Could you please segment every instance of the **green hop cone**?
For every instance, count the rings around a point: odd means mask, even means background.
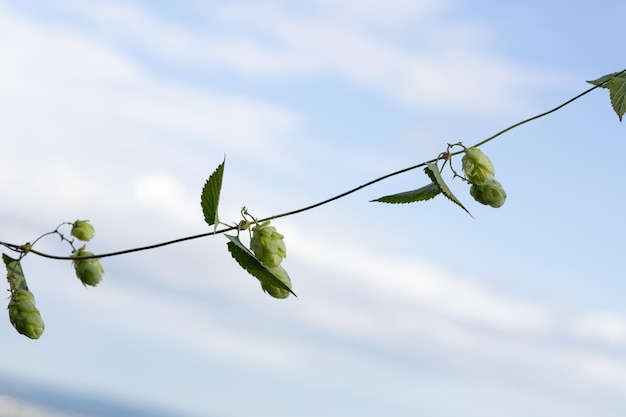
[[[89,220],[76,220],[73,224],[71,232],[72,236],[73,236],[82,241],[90,241],[95,234],[95,230],[93,226],[89,222]]]
[[[270,295],[275,298],[283,299],[289,297],[290,292],[285,289],[277,287],[271,284],[261,281],[262,289]],[[290,278],[285,269],[281,266],[278,266],[267,269],[271,272],[284,284],[291,289],[291,282]]]
[[[75,270],[77,276],[85,286],[96,286],[101,281],[104,270],[98,258],[93,258],[91,259],[78,259],[72,261],[74,266]],[[73,252],[72,256],[76,257],[89,256],[95,255],[93,253],[85,250],[85,245]]]
[[[465,149],[465,154],[462,159],[462,168],[468,180],[473,184],[478,185],[482,185],[493,179],[494,175],[494,166],[487,156],[479,149],[475,147]]]
[[[501,207],[504,203],[506,199],[506,193],[500,183],[496,179],[492,179],[483,185],[479,185],[473,184],[470,189],[470,193],[476,201],[482,204],[497,208]]]
[[[45,326],[38,309],[36,308],[34,296],[29,290],[21,289],[13,290],[8,307],[10,321],[18,332],[32,339],[38,339],[43,332]]]
[[[286,256],[286,247],[283,240],[284,236],[276,231],[275,227],[269,225],[269,220],[259,225],[256,225],[252,230],[253,234],[250,243],[251,248],[255,255],[267,268],[278,267]]]

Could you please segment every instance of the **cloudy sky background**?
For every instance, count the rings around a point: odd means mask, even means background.
[[[626,327],[623,205],[626,199],[622,170],[625,130],[611,109],[606,90],[596,91],[549,117],[516,129],[484,147],[509,198],[499,210],[475,204],[459,180],[451,185],[475,219],[441,197],[425,204],[394,206],[367,202],[382,195],[418,188],[428,181],[420,169],[395,177],[323,207],[274,222],[288,246],[287,268],[299,299],[275,300],[263,294],[257,282],[231,260],[222,235],[103,260],[106,272],[101,286],[85,289],[75,277],[70,263],[27,256],[22,265],[47,327],[41,339],[34,342],[14,332],[7,318],[0,321],[4,377],[188,416],[503,416],[620,416],[626,407]],[[585,81],[626,67],[620,49],[626,5],[622,2],[494,2],[337,0],[283,1],[0,1],[0,241],[22,244],[70,220],[90,218],[98,233],[88,249],[100,254],[206,232],[198,198],[205,179],[227,155],[220,213],[223,221],[236,222],[242,205],[260,218],[312,204],[388,173],[435,157],[451,142],[475,143],[512,124],[553,107],[589,88]],[[52,237],[37,244],[37,249],[62,256],[70,250]]]

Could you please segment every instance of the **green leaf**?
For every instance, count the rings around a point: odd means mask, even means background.
[[[218,166],[205,183],[201,196],[201,206],[204,214],[204,218],[208,225],[215,225],[216,229],[219,222],[218,209],[219,201],[222,183],[225,160]]]
[[[605,88],[609,89],[611,103],[614,110],[618,116],[620,121],[622,121],[622,117],[626,112],[626,70],[617,72],[603,76],[596,80],[588,81],[588,83]]]
[[[432,181],[440,187],[442,193],[451,201],[456,204],[460,207],[472,217],[474,217],[471,214],[453,194],[446,184],[441,176],[438,167],[436,163],[427,163],[426,165],[425,172],[429,177]]]
[[[610,98],[612,106],[614,110],[617,114],[621,123],[623,115],[626,113],[626,76],[624,77],[616,77],[612,78],[609,82]]]
[[[19,261],[14,259],[3,253],[2,257],[7,269],[7,278],[12,292],[19,290],[28,290],[27,284]]]
[[[225,235],[229,240],[227,244],[230,253],[240,266],[263,283],[271,285],[288,291],[292,294],[297,297],[295,293],[261,263],[254,255],[240,240],[237,236]]]
[[[432,199],[442,191],[440,187],[435,183],[431,183],[418,189],[391,195],[384,196],[374,200],[370,200],[373,202],[381,202],[395,204],[401,204],[410,203]]]
[[[587,81],[587,83],[604,88],[609,88],[609,83],[608,81],[617,76],[621,74],[622,78],[624,76],[623,72],[617,72],[609,74],[608,74],[601,77],[595,80],[589,81]]]

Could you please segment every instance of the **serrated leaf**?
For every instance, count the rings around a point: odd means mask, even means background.
[[[403,204],[429,200],[433,198],[441,192],[441,188],[435,183],[431,183],[418,189],[390,195],[384,196],[370,202],[381,202],[395,204]]]
[[[622,77],[613,77],[609,82],[610,99],[613,109],[616,112],[621,122],[623,116],[626,112],[626,78]]]
[[[619,119],[621,122],[623,116],[626,112],[626,70],[609,74],[608,74],[596,80],[586,82],[594,85],[609,89],[611,104]]]
[[[215,170],[206,181],[201,194],[201,205],[205,221],[206,221],[208,225],[215,225],[216,229],[219,222],[218,211],[219,200],[221,191],[225,160],[215,169]]]
[[[427,163],[426,165],[425,172],[429,177],[433,183],[437,184],[440,188],[442,193],[451,201],[456,204],[460,207],[472,217],[474,217],[471,214],[454,195],[448,187],[441,176],[438,167],[436,163]]]
[[[589,81],[586,82],[596,86],[600,86],[603,88],[609,88],[609,83],[608,81],[617,76],[621,74],[622,77],[624,77],[623,71],[621,72],[617,72],[605,75],[595,80]]]
[[[225,235],[229,240],[227,244],[229,252],[241,267],[256,278],[263,283],[271,285],[288,291],[292,294],[297,297],[295,293],[277,277],[262,264],[254,255],[240,240],[237,236]]]
[[[18,290],[28,290],[28,288],[23,272],[21,265],[19,261],[14,259],[3,253],[2,256],[4,262],[7,270],[7,278],[12,292]]]

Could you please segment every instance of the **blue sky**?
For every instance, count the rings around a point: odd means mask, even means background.
[[[8,320],[0,320],[5,360],[0,365],[2,375],[77,393],[192,416],[510,416],[619,416],[626,407],[626,327],[623,205],[626,198],[621,173],[625,134],[603,90],[594,92],[553,115],[517,129],[484,146],[509,197],[499,210],[475,204],[460,181],[451,182],[452,189],[474,215],[473,219],[440,196],[427,204],[394,206],[367,202],[379,196],[420,187],[428,181],[420,170],[395,177],[313,211],[274,221],[287,242],[288,256],[284,263],[299,299],[275,300],[263,294],[258,283],[231,260],[222,236],[196,240],[151,251],[104,259],[105,275],[101,286],[85,289],[74,276],[70,263],[27,256],[22,265],[47,327],[41,339],[34,342],[15,333]],[[227,155],[220,213],[223,221],[237,222],[242,205],[261,218],[312,204],[388,173],[432,158],[453,141],[471,145],[516,122],[550,109],[589,87],[585,81],[626,67],[619,50],[626,6],[621,2],[495,2],[335,0],[214,2],[210,1],[0,1],[0,191],[0,241],[23,244],[67,221],[90,219],[98,233],[88,248],[98,254],[206,232],[198,198],[205,179]],[[52,237],[37,244],[40,251],[64,255],[68,250]]]

